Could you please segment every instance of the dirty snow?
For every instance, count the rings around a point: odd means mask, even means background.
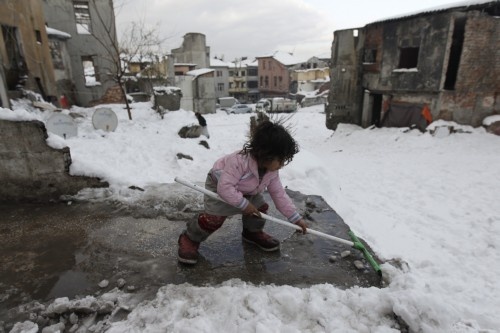
[[[397,315],[415,332],[498,332],[500,325],[500,264],[500,211],[498,203],[500,196],[500,138],[477,128],[441,137],[404,129],[364,129],[351,125],[342,125],[334,132],[326,129],[322,105],[300,109],[288,120],[301,147],[300,154],[281,172],[283,184],[305,194],[321,195],[359,236],[365,239],[385,263],[381,266],[388,286],[384,288],[354,288],[343,290],[329,284],[315,285],[305,288],[268,285],[258,286],[229,278],[224,284],[199,287],[188,285],[167,285],[159,289],[155,299],[136,304],[127,303],[126,292],[113,290],[115,303],[132,310],[126,319],[110,324],[109,332],[396,332],[400,330],[393,314]],[[75,119],[79,135],[65,140],[50,133],[48,143],[59,148],[64,145],[70,146],[72,159],[71,174],[97,176],[111,183],[110,190],[83,190],[78,196],[85,199],[110,198],[131,202],[141,202],[140,191],[127,191],[128,186],[151,187],[163,183],[173,183],[176,176],[201,183],[213,162],[222,155],[241,148],[247,133],[250,115],[227,115],[224,111],[205,115],[210,132],[209,150],[199,144],[200,139],[180,139],[176,133],[184,125],[198,124],[193,112],[184,110],[166,113],[163,119],[151,109],[149,103],[133,103],[133,120],[129,121],[122,105],[110,105],[120,118],[117,130],[111,133],[93,130],[91,119],[94,109],[74,108],[70,112],[84,115]],[[0,108],[0,118],[13,120],[30,119],[47,120],[51,113],[32,110],[27,105],[17,104],[15,112]],[[17,323],[13,332],[36,332],[36,323]],[[193,160],[176,158],[178,152],[192,156]],[[58,299],[58,304],[72,301]]]

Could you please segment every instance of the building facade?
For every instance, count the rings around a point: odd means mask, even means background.
[[[272,55],[257,57],[258,65],[258,71],[259,81],[258,88],[262,97],[286,97],[297,92],[297,82],[293,80],[292,75],[293,67],[302,62],[292,55],[284,52],[277,51]]]
[[[427,11],[407,16],[371,23],[362,28],[335,31],[332,57],[330,97],[327,109],[326,126],[334,130],[340,121],[364,126],[380,125],[391,105],[423,106],[429,109],[433,119],[441,119],[474,126],[480,126],[483,118],[500,112],[500,19],[500,1],[472,1],[464,5]]]
[[[112,0],[43,0],[43,5],[47,26],[67,33],[72,36],[67,42],[67,48],[70,56],[71,68],[73,75],[73,91],[67,93],[71,103],[87,107],[93,101],[100,99],[108,89],[116,85],[115,78],[116,66],[120,64],[118,52],[115,22],[115,17]]]
[[[0,62],[2,66],[0,84],[2,107],[9,107],[9,98],[15,97],[16,92],[23,88],[37,92],[47,101],[57,101],[57,91],[50,48],[45,26],[45,19],[41,0],[5,0],[0,2],[0,23],[2,32],[0,36]]]

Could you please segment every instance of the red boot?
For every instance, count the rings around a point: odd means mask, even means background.
[[[198,259],[198,250],[200,243],[192,241],[184,232],[180,236],[178,242],[178,261],[182,263],[189,264],[196,264]]]
[[[254,232],[250,232],[243,228],[242,237],[243,240],[249,243],[254,244],[261,249],[269,252],[279,250],[280,246],[280,242],[277,239],[262,231]]]

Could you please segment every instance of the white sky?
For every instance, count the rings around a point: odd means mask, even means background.
[[[206,35],[207,45],[211,47],[211,56],[225,55],[225,60],[230,61],[243,56],[253,57],[268,54],[277,50],[291,52],[300,57],[307,58],[318,55],[329,54],[333,37],[333,31],[342,29],[360,27],[376,20],[456,2],[451,0],[380,0],[376,1],[360,0],[261,0],[245,1],[223,0],[145,0],[141,1],[131,0],[115,0],[116,18],[119,32],[131,21],[143,21],[155,26],[159,24],[163,37],[169,37],[164,45],[167,51],[181,46],[183,36],[189,32],[199,32]]]
[[[304,194],[319,195],[337,212],[356,234],[366,240],[376,254],[385,261],[395,259],[408,264],[399,269],[388,263],[381,265],[388,284],[386,288],[352,288],[344,291],[331,284],[314,285],[303,288],[267,285],[258,286],[231,279],[220,285],[197,286],[168,284],[160,288],[155,298],[138,305],[130,294],[115,290],[101,296],[88,296],[89,301],[113,300],[118,305],[132,310],[127,319],[112,323],[111,332],[354,332],[399,333],[392,314],[396,314],[408,324],[411,332],[434,333],[495,333],[500,328],[500,222],[499,197],[500,137],[487,133],[481,128],[462,127],[470,132],[441,137],[396,128],[366,129],[351,125],[340,125],[335,133],[325,128],[325,115],[322,105],[298,110],[289,122],[302,151],[280,172],[283,185]],[[120,201],[124,204],[141,204],[158,209],[171,206],[165,202],[180,195],[160,185],[173,182],[176,176],[198,183],[204,181],[207,172],[218,157],[241,148],[248,130],[250,114],[228,115],[222,111],[206,115],[210,136],[210,151],[197,143],[200,139],[180,139],[177,133],[181,127],[198,123],[192,111],[168,112],[162,120],[148,103],[135,103],[133,107],[133,120],[129,121],[122,105],[111,105],[119,120],[116,132],[94,131],[91,120],[95,109],[72,108],[84,117],[75,119],[79,135],[65,140],[50,132],[47,142],[55,148],[71,147],[71,174],[101,177],[111,184],[110,188],[81,192],[79,198]],[[36,119],[46,122],[53,112],[42,112],[24,104],[15,105],[15,112],[0,108],[0,119]],[[11,332],[37,332],[37,323],[25,322]],[[193,160],[175,158],[179,151],[192,156]],[[61,298],[56,303],[70,305],[77,301]],[[129,185],[141,186],[146,192],[130,190]]]

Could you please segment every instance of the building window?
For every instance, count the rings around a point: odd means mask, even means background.
[[[216,74],[217,72],[217,77],[222,77],[223,75],[221,70],[217,70]]]
[[[264,77],[260,76],[260,86],[263,86],[263,78]]]
[[[242,77],[246,76],[246,72],[245,71],[241,71],[241,75]]]
[[[231,71],[229,71],[229,76],[234,76],[234,71],[229,70]]]
[[[399,61],[398,68],[404,69],[417,68],[418,61],[419,49],[418,47],[409,47],[405,48],[400,48],[400,56]]]
[[[218,91],[224,91],[224,83],[218,83],[217,87]]]
[[[259,82],[255,81],[249,81],[248,84],[248,88],[258,88],[258,84],[257,83]]]
[[[263,67],[263,69],[266,69],[265,62],[266,61],[262,61]]]
[[[92,56],[84,56],[86,57],[82,57],[82,62],[85,80],[85,85],[87,86],[91,86],[100,85],[97,73],[97,69],[94,63],[93,58]]]
[[[265,86],[266,88],[269,87],[269,77],[267,76],[265,76]]]
[[[74,1],[73,3],[77,30],[78,34],[91,34],[91,25],[90,16],[89,3],[85,1]]]
[[[251,76],[257,76],[258,74],[258,72],[256,68],[251,68],[253,69],[248,69],[248,75]]]
[[[277,87],[277,78],[275,75],[273,78],[274,83],[274,87]]]
[[[375,63],[376,61],[377,50],[375,49],[366,49],[364,50],[363,59],[363,63]]]
[[[42,38],[40,30],[35,30],[35,34],[37,43],[41,44],[42,42]]]
[[[229,82],[229,89],[232,89],[233,87],[233,82]]]

